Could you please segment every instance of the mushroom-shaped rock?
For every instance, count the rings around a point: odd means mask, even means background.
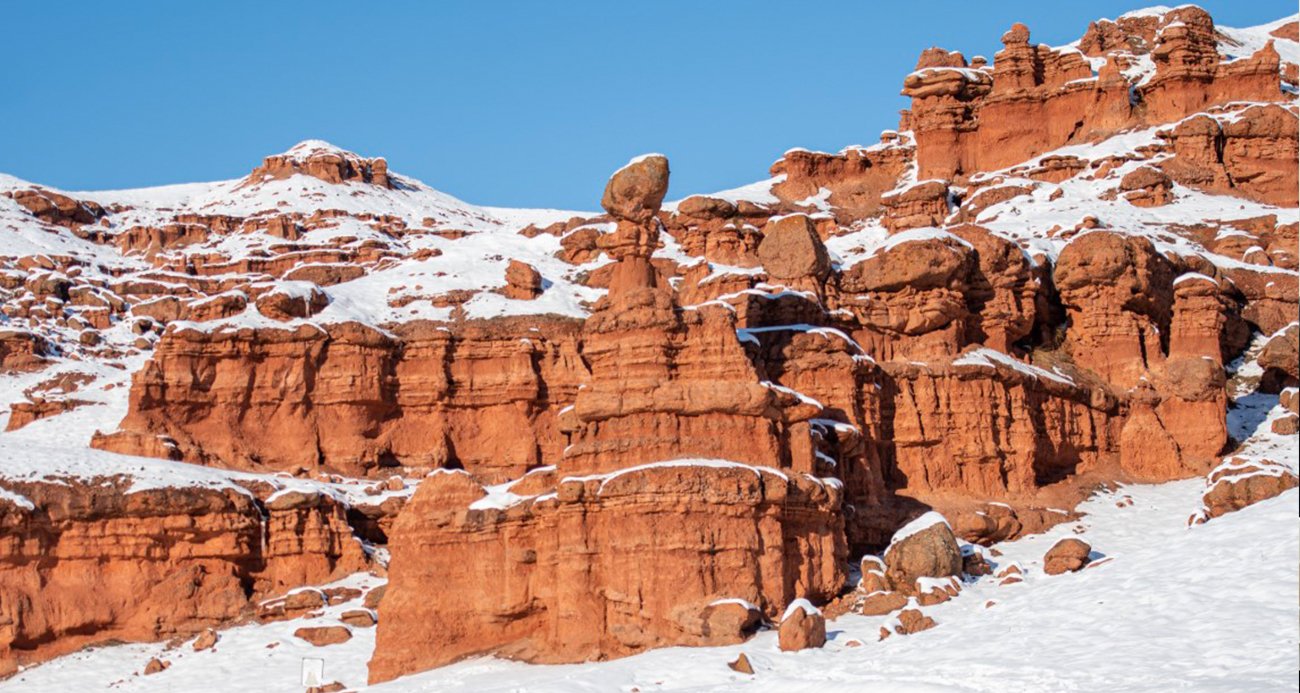
[[[821,611],[805,599],[796,599],[787,608],[783,615],[778,633],[779,646],[782,651],[795,651],[805,649],[822,647],[826,641],[825,618]]]
[[[352,638],[351,630],[343,626],[323,626],[319,627],[305,627],[297,629],[294,633],[295,636],[317,647],[343,643]]]
[[[601,204],[606,211],[618,218],[636,222],[647,222],[656,215],[667,192],[670,172],[667,158],[659,154],[648,154],[634,159],[614,174],[608,182],[603,194]]]
[[[1086,566],[1090,561],[1091,546],[1085,542],[1076,538],[1067,538],[1059,541],[1047,552],[1044,558],[1044,570],[1049,575],[1057,575],[1067,572],[1076,572]]]
[[[945,577],[961,575],[963,565],[963,557],[951,528],[945,518],[937,512],[929,511],[896,531],[885,554],[886,576],[893,587],[897,590],[910,593],[915,591],[917,579],[923,577]]]
[[[1025,25],[1021,23],[1014,23],[1010,29],[1001,37],[1001,41],[1004,45],[1015,44],[1027,44],[1031,38],[1030,29]]]
[[[532,300],[540,296],[543,290],[543,282],[541,274],[532,266],[521,261],[512,259],[507,266],[505,277],[507,284],[502,290],[502,294],[509,298],[520,300]]]
[[[805,214],[794,214],[775,218],[768,222],[763,230],[763,239],[758,248],[758,257],[769,275],[777,279],[797,279],[806,277],[825,278],[830,269],[829,255],[817,232],[812,220]]]

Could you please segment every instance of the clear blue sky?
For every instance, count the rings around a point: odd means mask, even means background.
[[[1091,19],[1117,16],[1143,2],[829,2],[806,8],[791,2],[261,2],[6,2],[0,60],[6,74],[0,93],[0,172],[71,190],[132,187],[242,177],[264,157],[307,138],[322,138],[367,156],[386,156],[391,168],[477,204],[595,209],[607,175],[639,152],[664,152],[673,164],[672,197],[727,188],[764,178],[768,166],[791,146],[828,150],[877,141],[879,130],[896,127],[901,83],[922,49],[932,45],[993,57],[1001,34],[1016,20],[1028,24],[1036,41],[1056,45],[1079,38]],[[1250,27],[1297,11],[1295,0],[1215,1],[1202,3],[1221,24]]]

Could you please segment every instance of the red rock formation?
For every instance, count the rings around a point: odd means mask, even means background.
[[[881,197],[881,203],[884,208],[883,225],[892,232],[896,232],[914,228],[937,226],[942,226],[949,213],[949,189],[944,181],[934,180],[926,180],[906,188],[888,193]]]
[[[532,266],[517,260],[511,260],[507,267],[506,274],[506,286],[502,289],[502,293],[509,298],[520,300],[532,300],[540,296],[543,290],[543,280],[541,274]]]
[[[1193,523],[1202,523],[1279,495],[1288,490],[1296,487],[1299,483],[1295,474],[1284,465],[1265,459],[1255,459],[1231,458],[1211,473],[1206,480],[1207,488],[1202,497],[1203,509],[1191,518]]]
[[[21,330],[0,330],[0,372],[7,373],[39,370],[46,365],[45,355],[48,347],[46,340],[36,334]]]
[[[30,482],[5,482],[5,488],[29,501],[26,506],[0,500],[0,623],[0,665],[10,674],[14,667],[39,662],[93,643],[115,640],[150,641],[194,634],[237,618],[249,608],[251,599],[306,582],[326,581],[365,567],[365,559],[335,503],[320,498],[296,503],[282,496],[267,503],[267,520],[252,496],[239,491],[196,488],[161,488],[128,493],[131,481],[113,480]]]
[[[1225,122],[1206,115],[1194,116],[1158,134],[1167,141],[1175,156],[1160,165],[1173,179],[1185,185],[1210,192],[1236,195],[1281,206],[1294,207],[1298,201],[1297,154],[1298,150],[1297,117],[1282,106],[1267,105],[1247,107]]]
[[[281,179],[300,174],[317,178],[328,183],[361,182],[384,188],[396,188],[395,182],[388,175],[386,160],[382,158],[366,159],[336,148],[318,140],[310,140],[301,143],[283,154],[265,158],[262,165],[253,169],[244,185],[256,185],[267,179]]]
[[[887,474],[893,486],[911,492],[952,491],[979,498],[1001,498],[1009,494],[1025,494],[1075,474],[1107,465],[1118,451],[1117,402],[1102,391],[1074,385],[1049,370],[1038,375],[995,361],[983,364],[973,360],[942,367],[892,363],[884,366],[888,375],[880,413]]]
[[[1069,337],[1075,362],[1098,373],[1106,381],[1123,388],[1133,387],[1164,359],[1165,349],[1161,342],[1167,334],[1171,317],[1173,268],[1148,239],[1107,232],[1093,232],[1074,237],[1061,253],[1054,271],[1054,281],[1069,315]]]
[[[286,330],[255,329],[203,332],[193,329],[170,329],[160,341],[153,359],[135,376],[129,412],[116,433],[96,437],[93,446],[117,452],[163,456],[234,468],[267,470],[324,469],[360,477],[388,466],[463,467],[491,479],[515,478],[532,468],[557,461],[564,445],[555,421],[558,410],[573,403],[578,386],[587,376],[577,351],[578,325],[570,320],[473,322],[451,328],[415,323],[394,328],[394,337],[353,323]],[[174,447],[158,449],[149,441],[160,434],[174,441]]]
[[[952,178],[1003,168],[1071,143],[1091,140],[1129,128],[1174,121],[1212,106],[1237,101],[1282,101],[1277,53],[1270,45],[1248,60],[1220,63],[1212,18],[1202,9],[1187,5],[1157,17],[1128,18],[1092,24],[1075,51],[1030,44],[1029,30],[1018,23],[1002,37],[1004,48],[995,57],[993,70],[969,68],[960,55],[930,49],[904,82],[903,94],[914,99],[900,129],[914,129],[920,178]],[[1121,70],[1149,54],[1155,65],[1151,80],[1137,84],[1138,76],[1126,77]],[[1107,58],[1106,64],[1095,77],[1084,55]],[[1136,106],[1130,102],[1130,86],[1140,99]]]
[[[53,224],[70,228],[78,228],[82,226],[95,223],[106,214],[105,210],[95,202],[86,200],[79,200],[41,188],[34,188],[29,190],[18,190],[6,194],[40,220]]]
[[[797,149],[789,151],[770,168],[770,175],[785,178],[772,187],[772,193],[788,205],[797,205],[802,201],[816,197],[826,190],[830,193],[825,201],[836,210],[836,217],[843,222],[871,216],[879,211],[883,195],[894,188],[912,160],[912,148],[899,141],[896,133],[885,132],[880,144],[868,148],[854,147],[835,154]]]
[[[1300,384],[1300,325],[1293,323],[1273,334],[1258,355],[1256,361],[1264,371],[1260,385],[1261,390],[1268,392],[1278,392],[1286,388],[1293,388]]]
[[[553,493],[504,507],[470,507],[486,495],[482,486],[466,474],[442,473],[425,480],[396,524],[388,590],[381,604],[375,654],[369,666],[372,683],[484,653],[540,662],[577,661],[617,657],[655,646],[735,643],[749,634],[709,616],[710,606],[719,600],[744,599],[774,616],[797,595],[825,601],[837,592],[844,579],[838,491],[801,477],[739,466],[662,465],[560,481]]]

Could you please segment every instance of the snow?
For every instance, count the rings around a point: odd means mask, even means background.
[[[574,481],[583,482],[597,480],[601,482],[597,494],[601,493],[610,482],[625,475],[634,474],[653,469],[670,468],[695,467],[721,469],[743,469],[751,471],[761,479],[763,474],[770,474],[788,482],[789,478],[785,472],[775,468],[745,464],[727,460],[695,458],[689,458],[649,463],[617,470],[609,473],[581,476],[572,476],[561,479],[559,483]]]
[[[633,690],[687,693],[749,691],[824,691],[849,693],[861,690],[975,692],[1079,690],[1160,693],[1170,690],[1222,691],[1295,690],[1295,651],[1300,635],[1295,606],[1300,597],[1300,530],[1295,519],[1296,491],[1188,529],[1187,517],[1199,503],[1198,479],[1153,486],[1133,485],[1097,495],[1080,508],[1087,516],[1041,535],[999,545],[994,569],[1020,564],[1025,582],[1001,588],[991,576],[965,585],[957,599],[922,610],[939,622],[933,630],[878,642],[877,633],[892,617],[845,616],[829,623],[826,648],[791,653],[779,652],[775,630],[761,632],[745,643],[728,647],[659,649],[619,660],[562,665],[533,665],[481,657],[371,687],[364,685],[375,629],[354,629],[355,638],[341,645],[312,649],[291,636],[302,625],[325,625],[356,603],[329,607],[323,617],[224,629],[215,652],[193,653],[187,645],[168,651],[165,644],[103,646],[75,654],[0,682],[0,693],[62,693],[68,690],[217,693],[233,690],[295,691],[301,657],[325,657],[326,678],[372,693],[424,693],[467,689],[484,693],[589,693]],[[1112,561],[1076,574],[1048,578],[1042,571],[1042,556],[1059,538],[1079,536]],[[172,661],[170,670],[150,677],[132,676],[154,655]],[[740,675],[725,666],[743,651],[757,674]],[[1115,507],[1124,495],[1133,499],[1132,507]],[[378,585],[377,579],[357,575],[351,579]]]
[[[983,366],[993,368],[1000,366],[1007,367],[1035,378],[1052,380],[1070,386],[1076,385],[1073,380],[1058,371],[1049,371],[1040,367],[1024,363],[1006,354],[990,348],[982,347],[968,352],[953,361],[953,365],[964,365]]]
[[[928,511],[905,525],[895,532],[890,541],[891,547],[914,535],[939,524],[947,526],[949,523],[943,515],[935,511]]]
[[[819,615],[823,612],[805,598],[797,598],[788,605],[781,618],[782,623],[789,618],[797,611],[802,611],[807,615]]]

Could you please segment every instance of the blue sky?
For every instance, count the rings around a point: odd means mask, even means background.
[[[790,147],[830,150],[877,141],[879,130],[896,127],[902,80],[923,48],[934,45],[993,57],[1001,34],[1016,20],[1029,25],[1035,41],[1056,45],[1078,39],[1092,18],[1113,17],[1142,5],[1138,2],[826,2],[807,8],[791,2],[262,2],[7,2],[0,60],[7,72],[0,98],[0,172],[71,190],[132,187],[242,177],[266,155],[282,151],[304,138],[322,138],[367,156],[385,155],[392,169],[478,204],[595,209],[607,176],[634,155],[655,150],[669,155],[673,172],[671,197],[732,187],[766,177],[767,167]],[[1249,27],[1296,12],[1295,0],[1202,3],[1221,24]]]

